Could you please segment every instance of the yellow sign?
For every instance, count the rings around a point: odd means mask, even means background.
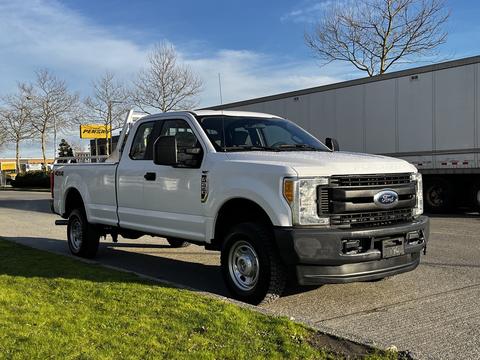
[[[87,125],[80,125],[80,138],[85,139],[105,139],[107,134],[108,139],[109,138],[111,137],[111,133],[110,126],[107,126],[99,124],[89,124]]]
[[[0,165],[0,170],[3,171],[15,171],[16,169],[16,163],[14,162],[1,162]]]

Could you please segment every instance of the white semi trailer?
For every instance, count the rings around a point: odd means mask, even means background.
[[[380,154],[402,158],[414,164],[424,176],[424,194],[426,206],[431,211],[442,212],[456,206],[470,206],[480,210],[480,56],[467,58],[395,72],[369,78],[365,78],[222,105],[210,108],[217,110],[223,109],[271,113],[294,121],[318,138],[330,137],[337,139],[342,150]]]

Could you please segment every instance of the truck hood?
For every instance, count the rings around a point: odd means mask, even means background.
[[[308,176],[328,176],[337,175],[360,174],[395,173],[402,173],[417,172],[416,168],[412,165],[404,160],[383,156],[357,153],[343,152],[324,152],[302,151],[269,152],[259,151],[250,151],[248,152],[231,152],[226,154],[231,161],[287,166],[291,168],[297,173],[299,177]]]

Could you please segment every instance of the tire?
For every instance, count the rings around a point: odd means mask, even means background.
[[[73,255],[86,258],[93,258],[96,256],[99,246],[100,234],[96,228],[92,224],[88,223],[86,216],[83,210],[79,209],[74,209],[70,214],[67,227],[67,236],[69,249]]]
[[[480,184],[476,185],[475,184],[472,188],[471,197],[472,206],[474,211],[480,212]]]
[[[264,225],[255,223],[243,223],[232,227],[226,236],[221,253],[221,264],[222,272],[226,285],[233,297],[241,301],[255,305],[271,303],[280,297],[285,287],[287,275],[285,267],[281,262],[273,243],[272,235]]]
[[[182,248],[191,245],[189,242],[179,239],[173,238],[167,238],[167,241],[172,248]]]
[[[434,213],[446,212],[446,211],[451,209],[453,200],[453,193],[452,188],[449,182],[442,178],[436,178],[429,181],[425,189],[424,194],[425,208]]]

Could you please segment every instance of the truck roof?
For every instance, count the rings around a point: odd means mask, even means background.
[[[239,111],[231,111],[211,110],[195,110],[190,112],[194,114],[194,115],[199,116],[235,116],[251,117],[262,118],[280,118],[279,116],[271,114],[255,112]]]

